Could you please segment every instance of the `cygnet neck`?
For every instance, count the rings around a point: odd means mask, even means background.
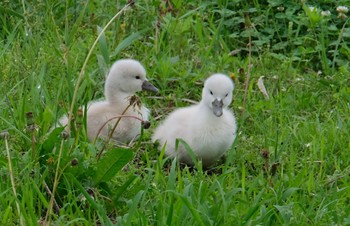
[[[107,101],[111,103],[118,104],[127,102],[129,97],[133,95],[132,93],[126,92],[122,90],[118,89],[119,90],[113,90],[113,87],[107,87],[106,85],[105,90],[105,97]]]

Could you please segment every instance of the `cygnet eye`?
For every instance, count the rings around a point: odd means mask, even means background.
[[[228,96],[228,92],[225,96],[226,98]]]
[[[210,94],[213,95],[213,93],[210,89]]]
[[[135,76],[136,79],[140,79],[140,76]]]

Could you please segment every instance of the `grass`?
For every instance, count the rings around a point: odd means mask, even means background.
[[[64,1],[39,2],[35,5],[25,2],[5,2],[0,8],[1,37],[0,62],[3,80],[0,84],[0,129],[4,131],[0,143],[3,148],[0,152],[0,213],[1,225],[25,224],[30,225],[46,224],[69,225],[249,225],[350,225],[350,165],[350,135],[349,24],[347,19],[337,18],[335,7],[346,1],[324,1],[319,8],[332,10],[332,15],[328,20],[310,21],[313,17],[298,0],[285,5],[277,0],[265,5],[257,2],[201,1],[197,4],[178,0],[169,5],[156,0],[137,2],[111,23],[102,34],[94,49],[93,44],[105,25],[125,6],[125,2],[97,1],[86,2]],[[239,127],[237,139],[227,154],[226,162],[217,166],[211,171],[185,169],[164,158],[150,141],[151,134],[160,121],[172,110],[199,100],[204,79],[213,72],[223,72],[232,76],[235,81],[234,102],[231,107],[236,114]],[[145,93],[138,94],[152,111],[151,128],[143,131],[141,139],[127,149],[107,146],[109,151],[98,161],[95,157],[104,143],[88,143],[84,130],[84,121],[76,117],[75,133],[66,139],[60,137],[61,130],[49,130],[62,114],[69,112],[72,102],[76,101],[72,110],[75,115],[79,106],[86,105],[90,100],[102,98],[105,74],[111,64],[119,58],[134,58],[140,60],[147,69],[148,77],[161,91],[155,96]],[[269,100],[258,90],[257,81],[262,75],[269,95]],[[245,84],[249,64],[253,64],[247,90]],[[278,5],[286,8],[284,17],[277,9]],[[252,57],[249,53],[249,35],[252,40]],[[81,85],[77,85],[80,74],[82,78]],[[104,167],[112,162],[116,167]]]

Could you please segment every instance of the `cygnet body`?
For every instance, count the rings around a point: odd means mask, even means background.
[[[199,104],[183,108],[178,109],[171,113],[165,120],[156,130],[152,138],[153,142],[158,141],[160,151],[165,146],[165,155],[172,158],[177,157],[178,161],[189,165],[193,165],[192,159],[180,141],[176,150],[176,139],[182,139],[187,143],[199,160],[202,160],[203,167],[207,168],[216,162],[231,146],[236,136],[236,120],[233,113],[227,109],[232,100],[232,92],[234,88],[234,84],[228,76],[221,74],[215,74],[206,79],[202,94],[202,99]]]
[[[87,115],[87,134],[90,141],[94,141],[97,137],[106,138],[108,137],[117,121],[120,120],[111,138],[119,143],[127,143],[136,138],[139,134],[141,130],[141,121],[134,118],[140,118],[145,121],[147,121],[149,116],[149,110],[143,105],[133,105],[128,108],[130,104],[130,99],[137,91],[146,90],[157,92],[157,88],[152,85],[146,78],[146,72],[143,66],[138,61],[131,59],[123,59],[115,62],[112,66],[105,82],[105,100],[92,102],[88,104]],[[63,125],[67,125],[67,117],[65,116],[59,121]]]

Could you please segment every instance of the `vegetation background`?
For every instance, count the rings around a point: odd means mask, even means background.
[[[299,1],[266,0],[173,1],[147,0],[131,2],[121,1],[79,1],[73,0],[49,1],[14,1],[2,0],[0,6],[0,66],[1,70],[0,97],[0,127],[1,131],[0,168],[0,225],[7,225],[284,225],[350,225],[350,78],[350,45],[349,0]],[[214,72],[224,72],[235,80],[234,102],[231,107],[239,121],[239,134],[225,161],[209,171],[203,171],[199,164],[195,169],[183,168],[161,156],[149,139],[154,128],[171,110],[199,101],[204,79]],[[139,94],[152,111],[151,128],[142,132],[140,140],[125,147],[107,146],[108,151],[100,158],[95,157],[105,145],[101,142],[89,143],[84,132],[84,119],[77,115],[78,107],[85,105],[91,100],[103,97],[104,79],[110,65],[119,58],[134,58],[142,62],[148,73],[148,77],[161,91],[157,95]],[[68,112],[74,100],[75,129],[69,137],[61,136],[62,128],[50,129],[60,116]],[[268,93],[260,92],[263,85]]]

